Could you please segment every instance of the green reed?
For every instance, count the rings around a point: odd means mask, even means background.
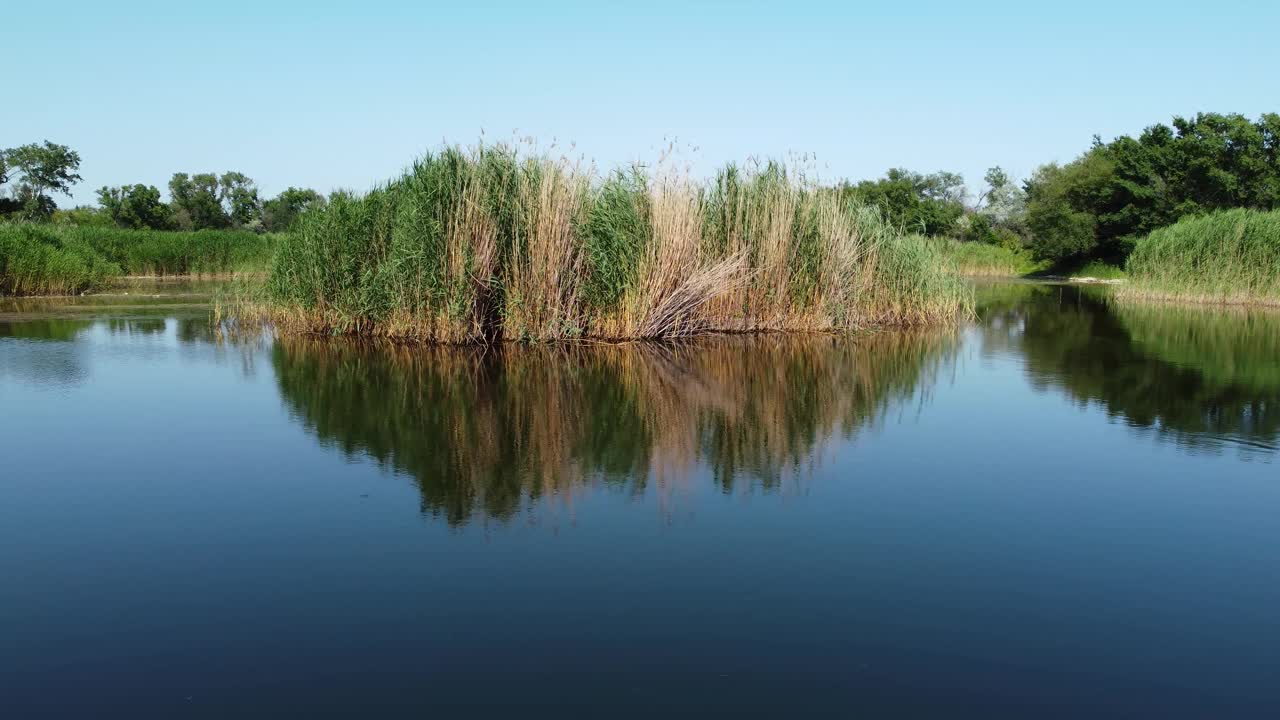
[[[258,234],[246,231],[216,231],[176,232],[109,228],[20,224],[0,224],[0,294],[75,294],[104,288],[113,277],[122,275],[145,276],[208,275],[267,270],[278,236]]]
[[[1243,209],[1235,209],[1182,220],[1175,224],[1155,231],[1138,242],[1127,263],[1130,283],[1121,293],[1121,297],[1180,300],[1226,304],[1280,304],[1280,211],[1265,212]]]
[[[80,238],[56,231],[50,227],[0,224],[0,295],[20,295],[77,294],[102,288],[114,277],[120,274],[120,267],[106,258],[92,246]]]
[[[711,184],[701,184],[661,163],[655,171],[638,167],[604,176],[565,158],[503,146],[482,146],[471,149],[450,147],[420,159],[399,178],[364,195],[339,195],[325,208],[303,217],[295,232],[281,240],[264,297],[238,312],[266,318],[285,331],[389,337],[404,341],[455,343],[583,338],[621,339],[671,337],[718,331],[791,330],[843,330],[872,325],[924,325],[950,322],[971,308],[971,295],[942,251],[922,238],[896,232],[872,210],[842,202],[834,192],[789,174],[781,165],[725,170]]]

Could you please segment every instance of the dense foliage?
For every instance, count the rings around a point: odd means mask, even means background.
[[[826,190],[844,206],[872,207],[898,233],[958,241],[960,246],[939,242],[946,255],[960,260],[966,271],[984,274],[1031,270],[1065,274],[1088,263],[1116,275],[1139,240],[1184,218],[1238,208],[1265,211],[1280,209],[1280,115],[1270,113],[1253,120],[1237,114],[1204,113],[1149,127],[1135,137],[1121,136],[1107,143],[1098,138],[1081,156],[1066,164],[1044,164],[1022,183],[993,166],[972,193],[959,174],[943,171],[927,175],[896,167],[879,179],[840,184]],[[0,151],[0,219],[153,230],[243,230],[283,233],[297,227],[301,219],[324,208],[329,199],[311,189],[290,187],[272,199],[263,199],[254,181],[241,172],[173,174],[166,202],[157,187],[138,183],[99,189],[99,208],[58,209],[53,199],[79,181],[80,156],[68,147],[46,141]],[[585,202],[583,258],[594,268],[579,284],[580,300],[597,307],[620,301],[626,284],[635,281],[645,234],[651,232],[650,179],[631,171],[569,189],[574,203]],[[773,169],[757,173],[746,186],[732,168],[707,187],[707,228],[733,233],[730,204],[770,195]],[[482,200],[483,212],[496,213],[499,234],[512,234],[519,172],[484,161],[489,170],[506,174],[476,182],[504,185]],[[792,245],[798,279],[814,276],[811,235],[797,225]],[[386,200],[394,209],[415,181],[411,177],[357,201],[361,213]],[[420,187],[413,192],[437,194],[431,202],[455,202],[445,190]],[[436,208],[433,222],[444,222],[447,212]],[[528,182],[542,186],[536,171],[529,170]],[[1187,226],[1193,230],[1213,228],[1211,223]],[[1219,240],[1213,236],[1201,239],[1211,247]]]
[[[0,151],[0,191],[12,178],[17,183],[11,190],[11,196],[0,201],[0,214],[16,216],[28,220],[43,220],[49,218],[56,206],[51,194],[58,193],[69,195],[71,186],[81,179],[78,171],[81,160],[79,154],[65,146],[46,141],[42,144],[33,143]]]
[[[0,224],[0,295],[75,294],[101,288],[113,277],[119,274],[121,269],[81,238],[67,235],[51,227],[28,224]]]
[[[1175,117],[1171,126],[1153,125],[1136,138],[1122,136],[1106,144],[1097,139],[1086,153],[1068,165],[1044,165],[1027,183],[1027,220],[1033,248],[1038,256],[1053,259],[1087,255],[1124,256],[1140,237],[1189,215],[1233,208],[1269,210],[1280,207],[1280,115],[1266,114],[1254,122],[1240,115],[1207,113],[1190,118]]]
[[[71,187],[79,181],[80,155],[69,147],[48,142],[0,150],[0,221],[39,222],[51,221],[60,225],[97,226],[158,230],[206,230],[229,229],[274,232],[285,232],[300,214],[325,204],[325,197],[313,190],[290,187],[274,199],[262,200],[255,182],[243,173],[231,171],[219,175],[212,173],[175,173],[168,184],[170,201],[163,201],[160,190],[153,185],[133,184],[100,187],[97,191],[99,206],[59,210],[52,195],[70,195]]]
[[[146,275],[217,274],[266,269],[279,236],[241,231],[213,231],[179,232],[132,230],[104,227],[26,223],[0,224],[0,294],[71,294],[100,289],[112,278],[123,274]]]
[[[845,184],[841,186],[842,195],[853,201],[877,207],[890,223],[909,232],[932,236],[950,234],[955,230],[957,221],[964,213],[965,188],[962,176],[947,171],[924,175],[900,168],[889,170],[884,178],[859,182],[855,185]]]

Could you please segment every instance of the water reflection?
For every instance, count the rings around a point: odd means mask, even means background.
[[[123,316],[61,316],[49,314],[48,306],[43,306],[40,314],[0,316],[0,379],[9,377],[36,387],[65,388],[81,385],[90,378],[95,359],[121,355],[139,363],[156,362],[175,351],[185,359],[200,363],[211,358],[218,365],[234,358],[240,362],[245,378],[255,373],[255,360],[265,344],[262,337],[226,337],[212,322],[207,308],[178,315],[172,307],[134,307]]]
[[[979,304],[984,352],[1012,352],[1023,357],[1032,384],[1039,389],[1058,388],[1080,403],[1096,402],[1134,428],[1150,432],[1191,452],[1219,452],[1231,445],[1248,459],[1270,459],[1280,445],[1280,314],[1267,311],[1157,305],[1116,301],[1103,289],[1024,284],[989,286],[980,293]]]
[[[322,440],[354,455],[367,455],[414,478],[420,489],[423,511],[461,525],[477,514],[507,520],[541,498],[572,495],[574,488],[604,484],[638,495],[652,486],[663,501],[704,466],[721,492],[777,491],[798,484],[834,438],[849,438],[881,416],[895,402],[927,388],[941,360],[956,346],[953,335],[886,334],[854,340],[821,337],[716,338],[675,345],[641,344],[618,346],[521,347],[489,350],[428,349],[294,339],[278,340],[272,356],[282,396],[297,418]]]

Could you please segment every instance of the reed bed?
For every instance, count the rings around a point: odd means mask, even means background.
[[[120,266],[126,275],[139,276],[219,275],[243,272],[264,272],[269,269],[272,254],[280,236],[276,234],[262,234],[240,230],[203,230],[184,232],[85,227],[71,227],[62,231],[80,239]]]
[[[25,224],[0,224],[0,294],[75,294],[103,289],[114,278],[122,275],[143,276],[216,275],[267,271],[278,236],[257,234],[245,231],[214,231],[178,232]]]
[[[947,255],[956,263],[958,270],[962,275],[970,277],[1019,277],[1049,269],[1048,263],[1035,261],[1027,251],[1017,251],[1001,246],[978,242],[963,242],[945,239],[939,241]]]
[[[919,326],[946,323],[971,310],[971,294],[941,250],[923,238],[897,232],[871,210],[841,202],[834,193],[772,164],[746,169],[729,167],[704,185],[662,163],[653,173],[639,166],[601,176],[577,161],[502,145],[470,148],[449,147],[420,159],[399,178],[362,196],[338,195],[323,209],[303,217],[296,231],[281,241],[264,294],[237,307],[239,315],[266,320],[285,332],[353,335],[445,344],[582,339],[615,340],[682,337],[701,333],[770,330],[844,330],[873,325]]]
[[[1217,304],[1280,305],[1280,211],[1261,211],[1236,209],[1186,219],[1157,230],[1138,242],[1125,267],[1131,281],[1117,293],[1122,298],[1184,301]]]
[[[0,225],[0,295],[74,295],[102,288],[121,272],[120,268],[80,238],[54,231],[50,228],[31,225]]]

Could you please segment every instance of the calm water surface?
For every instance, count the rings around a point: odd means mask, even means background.
[[[980,319],[956,333],[703,340],[682,345],[449,351],[292,339],[219,337],[202,297],[168,292],[61,302],[0,301],[0,703],[6,717],[474,716],[556,710],[566,717],[706,713],[896,717],[1280,717],[1280,318],[1273,314],[1116,305],[1105,294],[1058,286],[1006,284],[980,287]]]

